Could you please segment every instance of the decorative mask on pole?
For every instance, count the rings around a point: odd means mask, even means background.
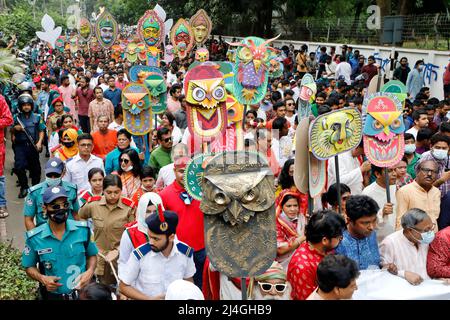
[[[363,107],[364,123],[363,131],[364,151],[369,161],[373,164],[379,167],[391,167],[396,165],[402,158],[404,154],[404,139],[403,134],[405,130],[402,113],[402,103],[395,94],[382,92],[370,95],[364,101]]]
[[[122,90],[122,106],[123,110],[124,126],[131,134],[138,135],[144,135],[151,131],[152,123],[152,115],[150,101],[150,93],[144,84],[130,83]]]
[[[86,42],[89,41],[93,33],[93,29],[91,24],[89,20],[87,18],[83,17],[80,21],[78,31],[78,33],[82,40]]]
[[[159,47],[165,36],[165,27],[163,22],[158,15],[154,10],[147,10],[143,16],[139,19],[137,28],[138,34],[142,42],[143,42],[149,47]]]
[[[195,56],[195,60],[199,62],[204,62],[209,61],[209,53],[208,49],[204,48],[198,48],[196,51]]]
[[[192,30],[188,22],[184,18],[180,18],[174,26],[172,27],[170,35],[171,42],[177,55],[181,60],[187,57],[189,53],[192,49],[194,41],[194,38]]]
[[[314,79],[312,75],[308,73],[306,73],[301,80],[301,84],[299,100],[298,113],[299,120],[309,116],[311,113],[311,107],[310,103],[312,102],[317,91],[317,87]]]
[[[192,29],[194,35],[194,39],[197,46],[201,46],[205,43],[211,33],[212,27],[212,23],[210,18],[204,10],[202,8],[196,12],[196,14],[190,18],[190,25]]]
[[[112,47],[117,39],[119,30],[117,23],[113,16],[109,12],[105,10],[97,19],[95,31],[96,31],[96,36],[100,44],[104,49],[108,49]]]

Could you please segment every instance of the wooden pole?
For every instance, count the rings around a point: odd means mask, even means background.
[[[335,158],[335,167],[336,181],[338,197],[338,204],[339,214],[342,214],[341,194],[340,179],[339,166],[338,155],[336,155]]]
[[[247,298],[247,290],[246,279],[247,278],[243,277],[241,279],[241,292],[242,300],[247,300],[248,296]]]

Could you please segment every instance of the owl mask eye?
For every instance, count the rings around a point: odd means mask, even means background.
[[[195,101],[200,102],[204,100],[206,96],[206,92],[202,88],[198,87],[193,90],[192,95]]]
[[[241,199],[242,202],[244,203],[248,203],[254,200],[258,197],[259,194],[257,189],[251,189],[245,193]]]
[[[138,107],[142,107],[144,104],[144,103],[141,99],[137,104]]]
[[[224,88],[222,87],[216,87],[213,91],[212,96],[217,100],[222,100],[224,98],[225,92]]]
[[[391,127],[391,128],[396,129],[398,129],[401,125],[401,121],[398,119],[396,119],[392,122]]]
[[[374,129],[379,130],[383,128],[383,124],[382,124],[377,120],[376,119],[373,123],[373,127]]]
[[[229,197],[223,192],[221,190],[215,189],[213,193],[213,199],[216,204],[220,205],[224,205],[230,201]]]
[[[132,105],[131,101],[127,100],[129,101],[126,102],[128,106],[131,106]]]
[[[248,48],[244,47],[244,49],[243,47],[239,53],[239,58],[245,61],[247,61],[251,60],[252,56],[251,50]]]

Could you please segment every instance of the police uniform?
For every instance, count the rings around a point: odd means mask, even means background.
[[[36,217],[36,226],[39,226],[47,221],[47,218],[44,213],[42,208],[43,202],[43,195],[47,188],[51,186],[45,181],[30,188],[27,196],[25,200],[23,211],[24,216],[29,217]],[[58,185],[64,188],[67,192],[69,205],[69,219],[73,219],[72,212],[79,212],[79,204],[77,200],[77,186],[71,183],[62,180]],[[45,169],[45,174],[56,173],[61,175],[64,168],[64,163],[58,158],[52,158],[47,161]]]
[[[30,176],[32,181],[32,185],[35,185],[39,183],[41,175],[41,170],[39,158],[39,154],[28,139],[24,131],[16,131],[14,134],[14,168],[20,184],[21,190],[25,190],[28,189],[28,179],[26,173],[27,168],[30,172]],[[39,133],[45,131],[46,127],[40,115],[30,112],[28,118],[22,113],[14,115],[14,126],[19,124],[17,118],[21,120],[25,128],[29,133],[35,144],[39,141]]]
[[[45,223],[25,233],[26,244],[22,254],[22,265],[24,268],[35,267],[39,262],[39,269],[42,275],[61,277],[58,283],[63,284],[50,294],[44,287],[43,292],[46,299],[63,299],[63,295],[67,295],[71,293],[76,284],[74,283],[78,276],[86,271],[86,266],[87,258],[97,254],[98,250],[95,244],[92,240],[90,231],[86,222],[66,220],[66,230],[61,240],[59,240],[54,236],[49,223]],[[66,192],[60,187],[47,188],[54,194],[53,200],[46,202],[46,194],[44,194],[44,202],[49,203],[58,198],[67,196]]]
[[[175,237],[172,250],[167,258],[160,252],[153,252],[149,243],[147,242],[134,250],[124,267],[119,270],[119,277],[122,282],[133,287],[147,296],[154,296],[166,293],[168,287],[174,280],[192,278],[196,271],[193,259],[193,248],[180,241]],[[151,231],[159,234],[174,234],[178,220],[176,213],[169,211],[164,211],[164,219],[159,218],[160,214],[152,214],[146,220],[147,225]]]
[[[125,228],[125,224],[134,221],[134,204],[130,199],[121,197],[116,206],[111,210],[108,208],[105,196],[96,196],[90,198],[86,204],[79,210],[79,217],[84,220],[91,218],[94,226],[94,239],[101,253],[106,256],[111,251],[119,249],[120,241]],[[101,282],[108,285],[115,284],[116,280],[113,274],[109,264],[105,262],[103,258],[98,257],[97,267],[95,272]],[[117,259],[112,263],[117,271]]]

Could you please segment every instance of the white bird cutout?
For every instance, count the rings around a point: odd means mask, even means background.
[[[44,31],[44,32],[40,31],[36,31],[36,35],[42,40],[48,42],[52,48],[55,48],[55,45],[56,41],[61,34],[62,32],[62,28],[60,27],[56,27],[55,29],[55,23],[52,17],[46,14],[42,17],[41,23],[42,27]]]
[[[173,25],[173,19],[168,19],[166,22],[166,13],[164,9],[158,4],[157,3],[153,10],[156,12],[160,19],[164,22],[165,26],[165,36],[169,34],[171,29]]]

